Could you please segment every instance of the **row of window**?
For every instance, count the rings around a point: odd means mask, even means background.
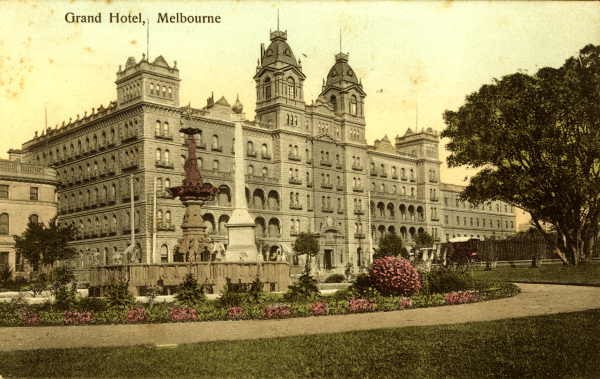
[[[392,179],[410,180],[413,181],[415,180],[415,172],[413,168],[411,168],[407,171],[404,167],[398,170],[396,166],[391,166],[391,175]],[[387,177],[388,175],[387,168],[385,164],[381,163],[377,171],[375,162],[370,162],[370,175],[375,176]],[[434,181],[436,176],[435,170],[429,170],[429,177],[430,181]],[[408,177],[407,178],[407,173],[408,171]]]
[[[486,227],[493,228],[494,224],[493,219],[489,219],[481,218],[481,227]],[[478,218],[469,217],[469,227],[480,227],[480,219]],[[506,220],[504,222],[505,229],[514,229],[514,222]],[[499,218],[496,221],[496,226],[499,230],[502,226],[502,222]],[[461,226],[461,217],[456,215],[456,225]],[[467,226],[467,217],[463,215],[462,222],[462,226]],[[449,223],[449,216],[445,214],[444,218],[444,222],[447,226]]]
[[[116,143],[116,128],[111,126],[110,130],[103,130],[100,132],[95,132],[90,135],[82,136],[75,141],[62,144],[62,148],[58,146],[48,149],[47,154],[45,151],[40,154],[38,153],[35,158],[37,162],[50,165],[54,163],[61,162],[65,160],[74,158],[85,154],[92,153],[100,149],[105,148]],[[120,132],[121,141],[125,142],[138,136],[138,127],[141,122],[137,117],[122,123],[119,128]]]
[[[29,189],[29,200],[35,201],[39,200],[39,187],[34,186],[30,186]],[[10,197],[10,186],[8,185],[0,185],[0,199],[9,199]]]
[[[498,202],[487,202],[483,204],[475,205],[468,201],[462,201],[457,197],[455,200],[455,208],[468,208],[477,210],[481,210],[485,211],[486,210],[491,211],[495,209],[496,213],[500,213],[503,209],[504,213],[513,213],[514,209],[512,205]],[[449,198],[444,196],[444,205],[447,206],[449,205]]]
[[[4,212],[5,213],[0,213],[0,235],[10,235],[11,233],[10,222],[10,216],[8,213]],[[35,214],[31,214],[28,218],[29,222],[36,223],[40,223],[39,216]]]
[[[174,95],[173,88],[169,85],[164,83],[156,82],[150,82],[148,88],[151,95],[157,96],[170,99],[173,98],[173,93]]]

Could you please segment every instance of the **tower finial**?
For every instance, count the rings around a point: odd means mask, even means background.
[[[340,26],[339,33],[339,52],[342,53],[342,29]]]
[[[279,32],[280,28],[280,22],[279,7],[277,10],[277,29]]]

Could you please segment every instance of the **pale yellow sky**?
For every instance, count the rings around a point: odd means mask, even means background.
[[[479,2],[475,3],[439,2],[210,2],[142,1],[66,2],[0,1],[0,118],[3,136],[0,140],[0,158],[10,148],[18,147],[44,126],[44,106],[48,112],[48,122],[51,126],[115,99],[115,71],[130,55],[139,59],[146,48],[146,27],[138,24],[111,24],[107,22],[108,12],[141,13],[150,20],[150,56],[162,55],[170,62],[177,60],[182,80],[181,103],[202,106],[211,91],[232,101],[238,93],[248,115],[252,117],[255,98],[253,76],[261,42],[269,43],[269,28],[275,28],[277,7],[280,11],[281,29],[288,30],[288,40],[296,57],[301,58],[305,75],[305,99],[308,103],[318,95],[321,83],[339,50],[339,29],[343,35],[343,51],[350,53],[350,63],[362,81],[366,92],[367,141],[371,142],[387,133],[391,137],[415,126],[415,106],[418,98],[419,126],[443,130],[443,110],[459,108],[466,96],[494,78],[520,70],[532,72],[543,66],[557,66],[588,43],[598,44],[600,40],[600,4],[593,2],[579,3]],[[221,16],[222,24],[156,24],[157,12]],[[69,10],[81,14],[103,14],[103,24],[67,24],[63,17]],[[460,184],[470,172],[464,169],[442,170],[442,181]],[[448,156],[442,147],[442,158]]]

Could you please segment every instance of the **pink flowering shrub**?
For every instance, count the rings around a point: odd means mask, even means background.
[[[287,305],[277,305],[273,306],[268,306],[264,308],[264,317],[269,319],[276,318],[282,318],[289,317],[291,314],[291,310],[289,306]]]
[[[402,297],[399,301],[399,308],[401,309],[410,308],[413,306],[412,299],[406,297]]]
[[[351,313],[373,312],[376,308],[376,303],[373,302],[367,299],[358,298],[354,298],[349,300],[348,305],[348,311]]]
[[[312,315],[314,316],[327,315],[328,313],[328,307],[326,303],[318,301],[319,302],[312,303],[310,306],[310,310]]]
[[[131,323],[148,321],[147,320],[147,316],[148,317],[146,310],[142,307],[138,307],[138,308],[129,309],[127,313],[127,321]]]
[[[40,321],[40,317],[37,313],[29,311],[26,311],[21,314],[21,320],[25,326],[34,326],[39,324],[41,320]]]
[[[446,304],[452,305],[455,304],[461,304],[473,302],[478,301],[479,297],[476,291],[460,291],[447,293],[444,298]]]
[[[169,313],[169,317],[171,321],[177,321],[175,322],[186,321],[194,321],[198,319],[198,315],[196,309],[190,308],[171,308]]]
[[[409,296],[418,293],[421,288],[421,283],[419,274],[409,261],[401,257],[385,256],[374,261],[369,272],[369,276],[372,284],[382,295],[400,295]]]
[[[244,318],[245,312],[243,308],[238,306],[235,306],[228,309],[227,316],[230,319],[236,320]]]
[[[70,325],[87,324],[93,321],[93,316],[92,312],[84,312],[70,311],[66,311],[64,314],[63,320],[66,325]]]

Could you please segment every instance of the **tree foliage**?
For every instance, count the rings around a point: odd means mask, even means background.
[[[40,266],[52,266],[56,261],[69,259],[76,255],[76,250],[67,244],[74,238],[76,231],[75,226],[70,224],[66,225],[59,225],[55,217],[49,221],[48,225],[44,225],[43,223],[29,222],[26,229],[21,236],[14,236],[15,242],[15,250],[23,256],[31,265],[34,271],[38,271]]]
[[[293,245],[293,249],[297,255],[307,255],[305,270],[308,272],[310,271],[310,264],[311,258],[318,254],[320,248],[318,239],[315,235],[310,233],[302,232],[297,237]]]
[[[428,232],[424,231],[419,231],[415,237],[415,247],[420,248],[429,248],[433,246],[434,240],[433,238]]]
[[[401,257],[408,258],[408,251],[404,246],[403,241],[397,234],[391,233],[386,233],[379,241],[378,246],[374,255],[373,258],[377,259],[382,257],[387,256]]]
[[[600,210],[600,99],[600,46],[587,45],[579,52],[578,56],[569,58],[560,68],[543,68],[533,75],[521,72],[508,75],[490,84],[483,85],[478,91],[467,96],[465,104],[456,111],[446,111],[444,117],[447,128],[441,135],[451,140],[446,146],[451,153],[448,159],[449,167],[464,165],[481,169],[471,180],[461,197],[476,204],[492,200],[501,200],[529,212],[535,225],[544,236],[550,236],[543,224],[550,224],[559,235],[556,251],[565,262],[576,264],[583,258],[589,258],[594,236],[597,235]]]

